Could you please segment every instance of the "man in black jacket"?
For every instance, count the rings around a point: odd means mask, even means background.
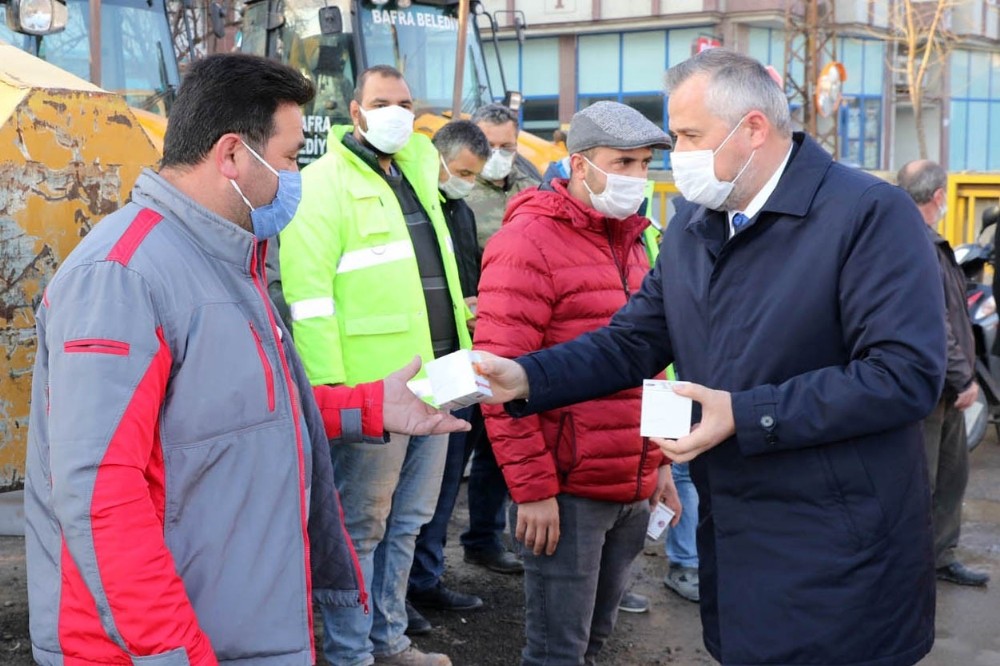
[[[465,198],[475,185],[476,180],[490,154],[489,143],[481,129],[469,120],[454,120],[435,133],[433,142],[440,154],[439,189],[443,200],[442,207],[454,247],[461,287],[466,303],[475,314],[480,269],[475,217]],[[439,610],[470,610],[482,606],[482,600],[477,596],[448,589],[440,581],[444,569],[444,549],[449,521],[453,511],[464,469],[469,458],[474,440],[463,434],[450,438],[439,499],[432,520],[423,526],[417,538],[414,559],[410,572],[408,594],[408,633],[414,635],[426,633],[432,629],[430,623],[415,607]],[[468,419],[475,406],[454,412]],[[470,331],[475,327],[475,318],[469,320]]]
[[[926,229],[936,249],[941,268],[945,296],[947,335],[947,366],[942,396],[934,410],[924,421],[925,442],[933,500],[932,508],[936,572],[938,579],[962,585],[985,586],[990,578],[987,574],[970,570],[956,559],[955,553],[960,531],[962,502],[968,480],[969,468],[965,423],[963,411],[975,403],[979,389],[975,379],[975,344],[966,306],[964,276],[947,241],[933,229],[944,214],[947,174],[941,166],[929,160],[918,160],[904,165],[897,176],[897,182],[915,201],[927,225]]]

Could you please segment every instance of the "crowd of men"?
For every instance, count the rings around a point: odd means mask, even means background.
[[[38,664],[314,664],[314,608],[321,613],[326,660],[336,665],[450,665],[449,656],[421,651],[409,639],[432,630],[421,609],[471,610],[484,601],[442,583],[446,533],[467,466],[470,524],[461,537],[465,561],[525,578],[525,666],[595,664],[621,610],[644,609],[628,590],[631,566],[643,545],[651,507],[662,501],[675,511],[666,586],[700,606],[706,648],[722,664],[914,665],[934,644],[934,578],[981,586],[989,579],[954,558],[968,469],[961,411],[976,398],[967,318],[950,248],[927,232],[940,216],[943,183],[931,164],[908,165],[899,176],[904,190],[841,165],[791,125],[786,96],[760,62],[716,48],[685,61],[666,74],[671,135],[627,105],[601,101],[574,114],[564,139],[569,156],[541,177],[517,152],[518,115],[495,103],[445,125],[432,139],[413,131],[415,101],[401,71],[380,64],[359,74],[348,125],[332,128],[327,153],[299,173],[303,107],[316,95],[313,83],[281,64],[245,55],[214,55],[193,65],[177,95],[159,171],[143,171],[128,204],[96,225],[50,281],[39,311],[25,500],[32,649]],[[480,350],[494,396],[482,405],[443,414],[416,397],[407,385],[430,360],[470,347]],[[673,441],[639,436],[641,383],[669,368],[681,381],[673,389],[696,402],[692,433]],[[680,198],[661,245],[650,235],[648,169],[657,150],[669,150]],[[812,297],[795,298],[807,279]]]

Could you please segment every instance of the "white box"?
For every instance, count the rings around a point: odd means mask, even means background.
[[[692,399],[674,393],[673,386],[679,382],[660,380],[644,380],[643,385],[640,432],[642,437],[655,437],[667,439],[676,439],[690,433],[691,427]]]
[[[651,513],[647,529],[647,537],[653,540],[657,540],[663,533],[669,525],[675,514],[673,510],[666,506],[663,502],[659,502],[655,508]]]
[[[434,401],[441,410],[451,410],[472,405],[492,396],[488,380],[476,372],[474,366],[480,359],[479,353],[469,350],[460,350],[434,360],[425,365]]]

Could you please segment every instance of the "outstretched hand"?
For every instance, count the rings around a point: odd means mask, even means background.
[[[512,400],[527,398],[529,390],[527,375],[522,367],[514,361],[483,351],[476,350],[481,360],[476,363],[477,372],[489,380],[492,397],[482,401],[487,404],[501,404]]]
[[[446,412],[434,408],[416,396],[407,386],[407,382],[414,377],[421,367],[421,358],[417,355],[411,362],[399,370],[388,375],[383,382],[384,391],[383,406],[383,426],[386,431],[411,435],[422,435],[439,434],[471,430],[471,426],[468,422],[457,418]]]
[[[679,395],[691,398],[702,405],[702,419],[692,430],[690,434],[675,440],[651,438],[661,449],[665,455],[675,462],[687,462],[724,441],[735,434],[735,425],[730,392],[714,390],[698,384],[683,382],[674,386],[674,392]]]

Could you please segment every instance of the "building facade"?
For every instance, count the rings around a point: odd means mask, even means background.
[[[800,49],[804,38],[789,20],[786,0],[484,0],[483,6],[497,18],[499,51],[508,89],[520,91],[524,97],[522,120],[526,130],[548,137],[577,110],[599,100],[616,100],[633,106],[666,128],[668,120],[662,80],[665,70],[708,44],[719,44],[753,56],[784,75],[794,117],[804,102],[790,84],[805,78],[802,62],[786,57]],[[915,115],[905,74],[905,45],[887,37],[900,22],[898,0],[818,0],[821,34],[828,35],[836,58],[847,70],[842,102],[836,116],[836,149],[840,160],[868,169],[893,170],[919,155]],[[941,23],[949,35],[947,51],[931,60],[921,97],[927,155],[953,171],[1000,170],[1000,10],[994,0],[931,0],[915,3],[926,18],[941,1],[949,6]],[[488,57],[494,87],[502,96],[497,58]],[[522,15],[527,27],[523,41],[515,39],[515,18]],[[798,0],[793,18],[804,12],[808,0]],[[489,39],[488,21],[478,19],[485,40]],[[829,60],[829,50],[817,57],[821,62]]]

